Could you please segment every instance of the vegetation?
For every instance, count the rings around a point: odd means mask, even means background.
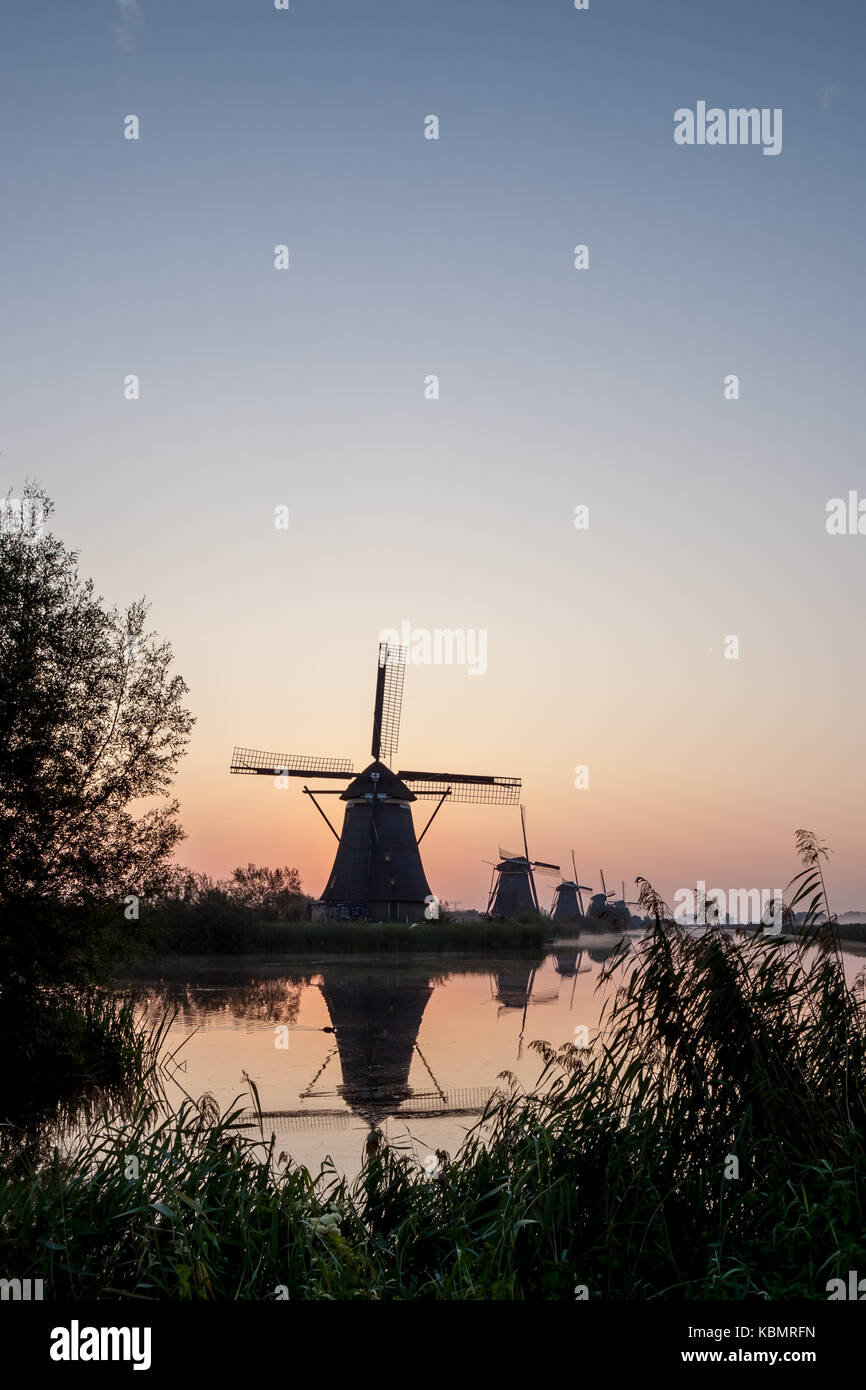
[[[443,921],[412,924],[356,921],[284,922],[257,921],[244,911],[226,910],[224,914],[213,914],[174,923],[168,932],[158,928],[150,938],[149,955],[163,951],[163,959],[169,955],[273,953],[282,954],[314,953],[369,954],[441,951],[468,953],[528,951],[542,959],[546,932],[542,923],[477,922],[460,924]]]
[[[145,629],[147,608],[138,601],[122,613],[108,608],[78,572],[77,556],[43,528],[53,505],[37,486],[28,484],[16,524],[0,526],[0,878],[0,1041],[4,1062],[0,1103],[0,1119],[19,1121],[99,1089],[111,1094],[132,1087],[146,1069],[154,1043],[135,1024],[132,1003],[97,988],[132,940],[137,898],[159,891],[168,876],[171,856],[182,835],[168,790],[194,721],[182,704],[187,689],[179,676],[171,674],[171,648]],[[143,797],[151,803],[149,810],[135,807]]]
[[[182,867],[172,870],[162,890],[151,903],[143,904],[138,947],[142,953],[207,954],[279,949],[286,924],[306,921],[308,900],[303,894],[297,869],[286,866],[274,869],[251,864],[236,868],[228,880],[218,880]]]
[[[171,648],[144,629],[147,610],[143,602],[134,603],[123,613],[107,608],[78,573],[77,556],[52,535],[4,526],[0,531],[0,863],[0,973],[4,990],[26,991],[50,983],[85,982],[104,972],[116,951],[127,895],[143,896],[158,890],[182,832],[176,820],[177,803],[165,799],[194,720],[182,705],[187,686],[171,672]],[[51,500],[30,484],[24,502],[45,518],[52,514]],[[140,798],[157,799],[149,810],[138,812],[131,808]]]
[[[255,953],[342,952],[361,953],[437,951],[528,950],[542,952],[546,925],[537,915],[508,922],[483,919],[460,923],[444,912],[439,920],[418,923],[312,920],[310,899],[303,894],[298,870],[287,866],[275,869],[252,865],[236,868],[227,880],[217,880],[184,868],[172,871],[161,894],[151,903],[143,904],[137,951],[146,956]]]
[[[164,1031],[162,1024],[152,1031],[139,1018],[134,996],[90,987],[71,988],[43,987],[26,996],[11,991],[0,996],[0,1036],[5,1040],[0,1143],[14,1143],[22,1134],[26,1144],[34,1137],[30,1130],[36,1120],[75,1121],[99,1112],[107,1099],[113,1104],[127,1104],[154,1073]]]
[[[866,1266],[866,1028],[862,995],[847,989],[833,933],[822,928],[811,950],[766,934],[736,939],[713,925],[699,938],[678,927],[649,884],[641,880],[641,905],[654,921],[648,938],[619,948],[605,970],[618,981],[596,1039],[586,1049],[535,1044],[545,1067],[537,1090],[523,1095],[512,1079],[453,1161],[441,1152],[436,1177],[371,1133],[361,1176],[351,1185],[326,1164],[316,1177],[275,1154],[275,1141],[244,1125],[240,1107],[220,1116],[209,1097],[167,1119],[143,1096],[129,1121],[103,1123],[73,1155],[0,1172],[0,1261],[25,1277],[41,1277],[54,1298],[259,1299],[571,1299],[581,1297],[694,1299],[825,1298],[827,1281]]]

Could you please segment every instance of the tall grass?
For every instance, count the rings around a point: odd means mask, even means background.
[[[620,948],[605,970],[617,985],[596,1039],[586,1050],[535,1043],[544,1072],[534,1093],[524,1095],[506,1074],[503,1093],[452,1161],[443,1153],[434,1179],[371,1133],[362,1174],[351,1185],[326,1164],[316,1176],[277,1155],[274,1139],[244,1125],[239,1102],[221,1117],[209,1097],[166,1119],[153,1099],[141,1099],[130,1118],[94,1126],[76,1152],[26,1167],[0,1161],[0,1266],[19,1277],[41,1277],[54,1298],[268,1299],[284,1288],[292,1298],[570,1299],[585,1285],[591,1298],[826,1298],[826,1280],[866,1266],[866,1036],[862,1001],[846,988],[837,954],[759,936],[740,941],[713,927],[698,939],[670,923],[656,898],[655,925],[646,940]]]
[[[61,1124],[89,1108],[95,1112],[103,1100],[127,1104],[147,1079],[156,1077],[156,1065],[165,1030],[164,1023],[151,1030],[138,1016],[133,993],[121,993],[96,986],[57,987],[48,986],[20,993],[7,989],[0,993],[0,1048],[4,1063],[0,1080],[0,1142],[8,1141],[18,1128],[48,1116]]]
[[[219,923],[202,922],[195,932],[152,938],[152,950],[177,954],[221,954],[273,952],[283,953],[320,952],[358,953],[447,951],[472,952],[491,950],[536,950],[541,958],[546,934],[544,920],[537,918],[525,921],[485,921],[461,923],[446,920],[411,924],[395,922],[381,923],[362,921],[320,921],[259,922],[249,917],[239,929],[227,936],[221,932]]]

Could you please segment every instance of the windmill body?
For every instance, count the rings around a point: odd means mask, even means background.
[[[303,788],[339,843],[322,899],[331,918],[418,921],[433,898],[423,867],[419,845],[445,800],[500,805],[517,804],[521,783],[519,778],[468,774],[391,770],[399,737],[405,657],[405,649],[380,642],[373,713],[372,763],[357,772],[348,760],[267,753],[244,747],[235,747],[230,772],[275,777],[278,785],[288,785],[288,778],[295,777],[348,783],[344,790]],[[345,804],[342,829],[339,834],[316,797],[336,794]],[[422,798],[438,802],[419,837],[415,832],[411,803]]]
[[[587,917],[595,920],[610,921],[610,908],[608,896],[604,893],[598,893],[591,896]]]
[[[491,916],[510,918],[518,914],[537,913],[538,909],[534,895],[529,861],[525,857],[517,856],[501,859],[495,866],[496,880],[492,898],[488,910]]]
[[[493,867],[493,873],[488,903],[488,914],[493,917],[510,918],[520,914],[541,914],[535,882],[535,873],[559,875],[559,866],[531,859],[528,850],[524,807],[520,806],[524,851],[522,856],[500,848],[499,861]]]
[[[333,909],[332,915],[364,916],[374,920],[398,920],[422,916],[431,891],[423,867],[414,827],[411,806],[416,797],[383,763],[376,761],[358,775],[340,796],[346,803],[342,830],[332,870],[321,898]]]
[[[634,905],[622,899],[616,900],[610,895],[601,893],[593,896],[587,913],[587,920],[591,922],[599,929],[614,931],[623,931],[641,925],[641,918],[633,915],[630,909]]]
[[[559,923],[581,924],[585,919],[582,892],[592,893],[589,885],[580,885],[574,852],[572,849],[571,854],[574,876],[572,880],[563,879],[554,889],[554,899],[550,918]]]
[[[577,922],[583,918],[578,901],[577,884],[572,881],[564,880],[554,889],[554,902],[551,916],[553,921],[562,922],[568,921]]]

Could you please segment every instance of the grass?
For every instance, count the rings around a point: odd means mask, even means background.
[[[259,1125],[245,1123],[239,1102],[221,1115],[210,1096],[167,1116],[147,1076],[130,1113],[91,1124],[73,1151],[39,1157],[20,1151],[0,1153],[0,1265],[9,1277],[43,1279],[48,1298],[166,1300],[302,1299],[564,1300],[588,1298],[693,1300],[826,1299],[828,1282],[866,1267],[866,1018],[862,978],[849,990],[833,925],[815,927],[815,916],[826,899],[815,838],[801,848],[805,868],[793,904],[808,897],[811,930],[793,942],[766,933],[734,937],[712,925],[699,937],[675,925],[659,896],[641,879],[640,903],[654,923],[645,939],[619,944],[603,974],[612,987],[597,1036],[587,1048],[534,1043],[543,1071],[532,1094],[503,1073],[503,1090],[455,1157],[440,1152],[435,1177],[371,1132],[361,1173],[351,1184],[326,1163],[317,1175],[292,1165],[267,1135],[253,1082],[249,1083]]]
[[[491,921],[459,923],[446,920],[419,924],[327,921],[317,922],[300,921],[264,923],[248,920],[243,930],[228,937],[204,928],[193,936],[176,934],[164,940],[154,937],[153,950],[160,953],[191,954],[242,954],[258,952],[286,953],[319,952],[361,953],[441,951],[475,953],[482,951],[543,951],[547,933],[544,919],[511,922]]]
[[[441,1173],[431,1180],[413,1159],[370,1135],[363,1172],[351,1185],[326,1165],[318,1175],[287,1164],[260,1132],[244,1126],[239,1105],[220,1116],[209,1097],[167,1118],[144,1096],[128,1119],[92,1127],[80,1149],[40,1164],[0,1166],[0,1264],[18,1277],[41,1277],[52,1298],[271,1299],[284,1289],[294,1299],[570,1299],[584,1285],[590,1298],[675,1299],[826,1298],[826,1280],[866,1266],[866,1036],[862,1001],[846,987],[832,942],[806,956],[797,946],[761,936],[737,943],[715,927],[696,940],[660,916],[648,939],[621,948],[606,971],[626,965],[596,1040],[588,1050],[535,1044],[544,1070],[536,1091],[524,1095],[506,1075],[505,1092],[453,1160],[440,1153]]]
[[[152,1031],[137,1020],[135,999],[130,995],[91,986],[61,988],[48,986],[21,994],[6,989],[0,996],[0,1043],[4,1062],[0,1092],[0,1138],[9,1138],[9,1126],[26,1125],[49,1114],[61,1122],[80,1112],[83,1104],[97,1107],[103,1098],[116,1103],[129,1098],[153,1071],[162,1040],[162,1027]]]

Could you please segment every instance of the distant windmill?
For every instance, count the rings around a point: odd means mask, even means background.
[[[525,822],[525,811],[522,805],[520,809],[524,848],[523,856],[500,849],[499,862],[494,865],[488,901],[488,916],[509,918],[521,913],[541,913],[534,876],[536,871],[542,874],[560,874],[559,866],[544,862],[531,860],[529,855]]]
[[[373,713],[372,762],[358,773],[348,760],[267,753],[247,748],[234,748],[231,773],[339,780],[350,783],[343,791],[317,789],[319,795],[337,795],[347,803],[340,835],[308,787],[303,788],[339,842],[333,867],[322,897],[333,917],[381,920],[419,919],[432,897],[417,847],[447,797],[456,802],[513,805],[519,800],[520,778],[416,771],[392,772],[387,764],[395,759],[399,734],[406,649],[380,642]],[[416,838],[410,803],[418,798],[439,800],[421,835]]]
[[[600,873],[603,892],[592,897],[587,915],[588,922],[600,924],[595,929],[624,930],[640,924],[641,919],[633,916],[629,909],[640,904],[625,900],[625,886],[623,881],[622,888],[623,897],[616,901],[613,893],[607,890],[603,870]]]
[[[588,885],[580,885],[575,860],[573,849],[571,853],[574,872],[574,880],[564,880],[555,887],[551,918],[558,923],[569,922],[578,923],[585,917],[581,890],[592,892]]]

